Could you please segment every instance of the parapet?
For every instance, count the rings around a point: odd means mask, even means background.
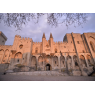
[[[15,35],[15,37],[20,38],[22,37],[19,35]]]
[[[57,41],[59,42],[54,42],[54,44],[63,44],[63,42],[61,41]]]
[[[26,38],[21,38],[22,41],[32,41],[32,38],[28,38],[24,37]]]
[[[12,45],[0,45],[0,48],[12,48]]]
[[[40,43],[42,42],[33,42],[33,44],[38,45],[42,44]]]

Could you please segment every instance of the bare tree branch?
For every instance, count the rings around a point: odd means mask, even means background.
[[[17,30],[21,30],[22,26],[22,25],[26,25],[31,19],[34,23],[38,23],[39,22],[39,18],[44,15],[47,15],[47,22],[49,25],[57,27],[58,25],[64,23],[66,26],[67,27],[73,24],[74,24],[74,27],[78,26],[77,25],[79,26],[85,23],[86,23],[87,19],[87,14],[83,13],[46,13],[48,14],[42,13],[3,13],[5,14],[1,13],[0,14],[0,23],[3,21],[5,24],[6,25],[9,27],[14,26]],[[36,22],[33,21],[35,20]]]

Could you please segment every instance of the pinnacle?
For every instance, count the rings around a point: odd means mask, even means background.
[[[52,33],[50,33],[50,38],[53,38]]]
[[[43,37],[41,38],[45,38],[45,33],[43,33]]]

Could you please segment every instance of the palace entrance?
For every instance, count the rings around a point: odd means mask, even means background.
[[[45,68],[46,71],[50,71],[51,69],[51,65],[49,64],[48,63],[45,67]]]

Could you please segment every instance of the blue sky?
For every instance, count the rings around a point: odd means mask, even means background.
[[[41,42],[42,40],[42,36],[44,32],[47,40],[48,40],[51,32],[53,36],[55,42],[58,41],[56,42],[61,41],[63,41],[63,39],[66,33],[72,33],[70,32],[77,33],[82,33],[80,34],[90,32],[95,32],[95,14],[93,13],[94,14],[89,14],[87,19],[88,21],[84,24],[83,24],[81,28],[81,26],[77,26],[75,29],[74,25],[70,26],[69,26],[68,30],[67,28],[64,24],[60,25],[57,27],[51,27],[51,26],[47,24],[47,20],[46,17],[47,19],[46,15],[40,18],[39,23],[36,24],[32,22],[33,21],[28,22],[26,26],[23,26],[21,31],[15,31],[17,30],[13,27],[8,27],[3,23],[4,22],[0,23],[0,31],[2,31],[6,36],[8,38],[5,44],[6,45],[12,45],[14,40],[15,35],[20,35],[22,37],[27,37],[32,38],[34,42]]]

